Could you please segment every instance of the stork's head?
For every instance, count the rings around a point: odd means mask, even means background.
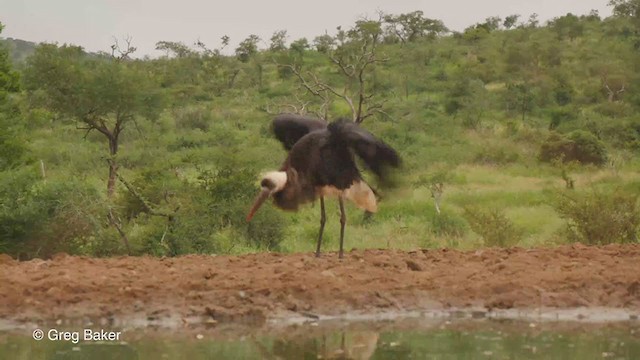
[[[272,171],[274,172],[269,172],[264,175],[261,181],[261,191],[256,198],[246,218],[247,221],[250,221],[257,211],[267,198],[278,192],[283,190],[287,182],[287,173],[283,171]]]

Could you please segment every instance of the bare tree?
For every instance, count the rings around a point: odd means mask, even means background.
[[[608,101],[611,102],[619,101],[623,92],[625,91],[625,79],[612,79],[608,77],[608,74],[604,74],[602,77],[602,82],[603,86],[607,93]]]
[[[305,115],[309,114],[308,107],[311,101],[305,101],[301,99],[297,94],[294,93],[295,103],[285,100],[278,102],[268,101],[266,105],[261,109],[271,115],[275,115],[283,113],[292,113],[300,115]],[[316,112],[314,112],[318,117],[324,118]]]
[[[113,36],[114,42],[111,46],[111,56],[117,61],[121,61],[130,59],[130,55],[138,49],[136,47],[132,46],[131,41],[132,43],[132,37],[128,34],[124,39],[124,47],[121,47],[117,38]]]
[[[298,79],[301,87],[310,95],[319,99],[321,103],[317,112],[319,116],[326,119],[329,106],[333,98],[337,98],[345,102],[349,107],[353,121],[359,123],[377,113],[387,114],[383,111],[383,102],[376,99],[376,94],[371,88],[371,75],[376,64],[388,61],[388,59],[378,56],[378,47],[382,33],[381,25],[382,20],[373,21],[363,20],[357,22],[355,27],[347,32],[338,27],[338,34],[335,38],[336,48],[327,52],[330,60],[343,76],[343,82],[341,87],[330,84],[311,71],[302,71],[302,65],[296,64],[279,64],[279,66],[287,67]]]

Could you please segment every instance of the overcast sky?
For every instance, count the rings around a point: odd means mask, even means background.
[[[610,16],[611,11],[607,0],[359,0],[318,0],[314,1],[292,0],[228,0],[222,1],[182,0],[0,0],[0,21],[5,25],[5,29],[0,36],[17,38],[37,42],[46,42],[70,43],[83,46],[88,51],[108,51],[114,36],[121,39],[127,35],[131,36],[140,56],[145,55],[157,56],[163,53],[154,50],[157,41],[180,41],[190,45],[199,39],[212,48],[219,47],[222,35],[228,35],[231,39],[231,49],[250,34],[259,35],[263,40],[262,47],[266,47],[273,32],[277,30],[287,30],[289,42],[305,36],[310,40],[326,31],[333,35],[337,26],[349,27],[358,19],[366,16],[375,17],[377,10],[393,14],[422,10],[427,18],[441,19],[449,29],[461,30],[490,16],[522,15],[520,20],[525,20],[533,13],[538,13],[541,22],[571,12],[577,15],[587,14],[591,9],[597,9],[602,17]]]

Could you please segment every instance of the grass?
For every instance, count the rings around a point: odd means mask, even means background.
[[[535,136],[525,137],[521,128],[514,137],[502,126],[454,134],[447,118],[441,116],[425,120],[414,118],[407,120],[408,124],[379,121],[372,123],[372,131],[400,149],[405,160],[400,187],[393,191],[384,190],[379,212],[369,221],[363,221],[363,211],[348,203],[345,251],[354,248],[411,249],[449,247],[466,250],[484,247],[484,242],[480,235],[473,232],[464,216],[464,209],[469,206],[500,210],[522,235],[518,246],[530,247],[551,245],[565,241],[562,234],[565,223],[550,205],[554,192],[565,188],[561,167],[539,163],[535,157]],[[123,140],[119,159],[124,177],[136,178],[131,169],[153,166],[177,171],[181,180],[193,183],[197,179],[198,169],[216,169],[223,159],[236,152],[238,144],[259,144],[243,148],[243,162],[264,171],[278,168],[287,155],[279,144],[268,133],[266,117],[256,117],[252,122],[242,123],[241,118],[252,118],[252,110],[234,111],[215,109],[212,122],[207,133],[197,129],[181,129],[179,133],[146,131],[155,126],[164,130],[176,128],[174,118],[166,115],[155,124],[140,122],[144,136],[133,131]],[[55,151],[50,151],[47,141],[39,141],[37,135],[31,145],[35,158],[44,160],[48,178],[63,178],[69,175],[62,171],[70,167],[77,169],[97,188],[105,189],[106,164],[103,159],[107,152],[105,139],[93,133],[78,146],[77,141],[84,135],[71,126],[66,126]],[[592,188],[611,190],[621,187],[631,191],[640,191],[640,176],[637,172],[638,160],[623,152],[615,154],[617,161],[601,168],[565,166],[565,170],[575,182],[576,191],[588,191]],[[284,215],[286,227],[285,237],[277,250],[287,252],[315,252],[319,226],[319,203]],[[326,202],[327,216],[322,251],[338,251],[340,230],[338,202],[329,198]],[[213,241],[234,255],[265,250],[238,241],[236,231],[220,231]],[[154,225],[133,223],[128,230],[132,239],[158,238],[161,234],[150,230]],[[435,178],[445,184],[440,205],[442,213],[437,214],[429,186]],[[517,162],[505,162],[477,161],[477,154],[496,154],[517,154]],[[38,129],[37,133],[49,138],[48,129]],[[260,211],[280,211],[269,205]],[[159,141],[164,147],[151,146]],[[491,150],[483,150],[489,144]]]
[[[462,249],[475,249],[483,246],[482,240],[467,227],[461,236],[449,236],[445,234],[438,234],[433,222],[435,218],[444,214],[461,218],[465,206],[479,206],[483,208],[497,208],[503,211],[516,228],[522,231],[523,237],[517,245],[525,247],[555,245],[565,224],[550,204],[554,192],[564,188],[564,181],[560,178],[558,170],[544,164],[527,173],[521,164],[515,164],[505,167],[463,164],[451,170],[451,183],[445,183],[445,190],[440,204],[443,214],[437,215],[429,189],[425,186],[410,187],[396,192],[381,202],[379,211],[369,223],[362,222],[362,211],[350,205],[347,208],[347,225],[345,235],[345,249],[358,248],[390,248],[403,249],[452,247]],[[319,228],[319,207],[304,207],[300,212],[287,216],[290,225],[287,238],[282,245],[283,250],[294,252],[314,252]],[[610,189],[621,186],[640,187],[640,175],[630,168],[621,169],[614,177],[609,169],[584,168],[576,170],[577,185],[587,190],[587,186],[596,185]],[[336,199],[326,200],[327,216],[323,244],[323,251],[337,251],[339,242],[339,213]]]

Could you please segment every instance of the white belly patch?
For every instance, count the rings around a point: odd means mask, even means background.
[[[327,197],[336,196],[334,197],[342,196],[351,201],[360,208],[373,213],[377,211],[377,201],[375,195],[370,187],[364,181],[358,181],[346,190],[342,191],[332,186],[325,186],[319,189],[319,195]]]

